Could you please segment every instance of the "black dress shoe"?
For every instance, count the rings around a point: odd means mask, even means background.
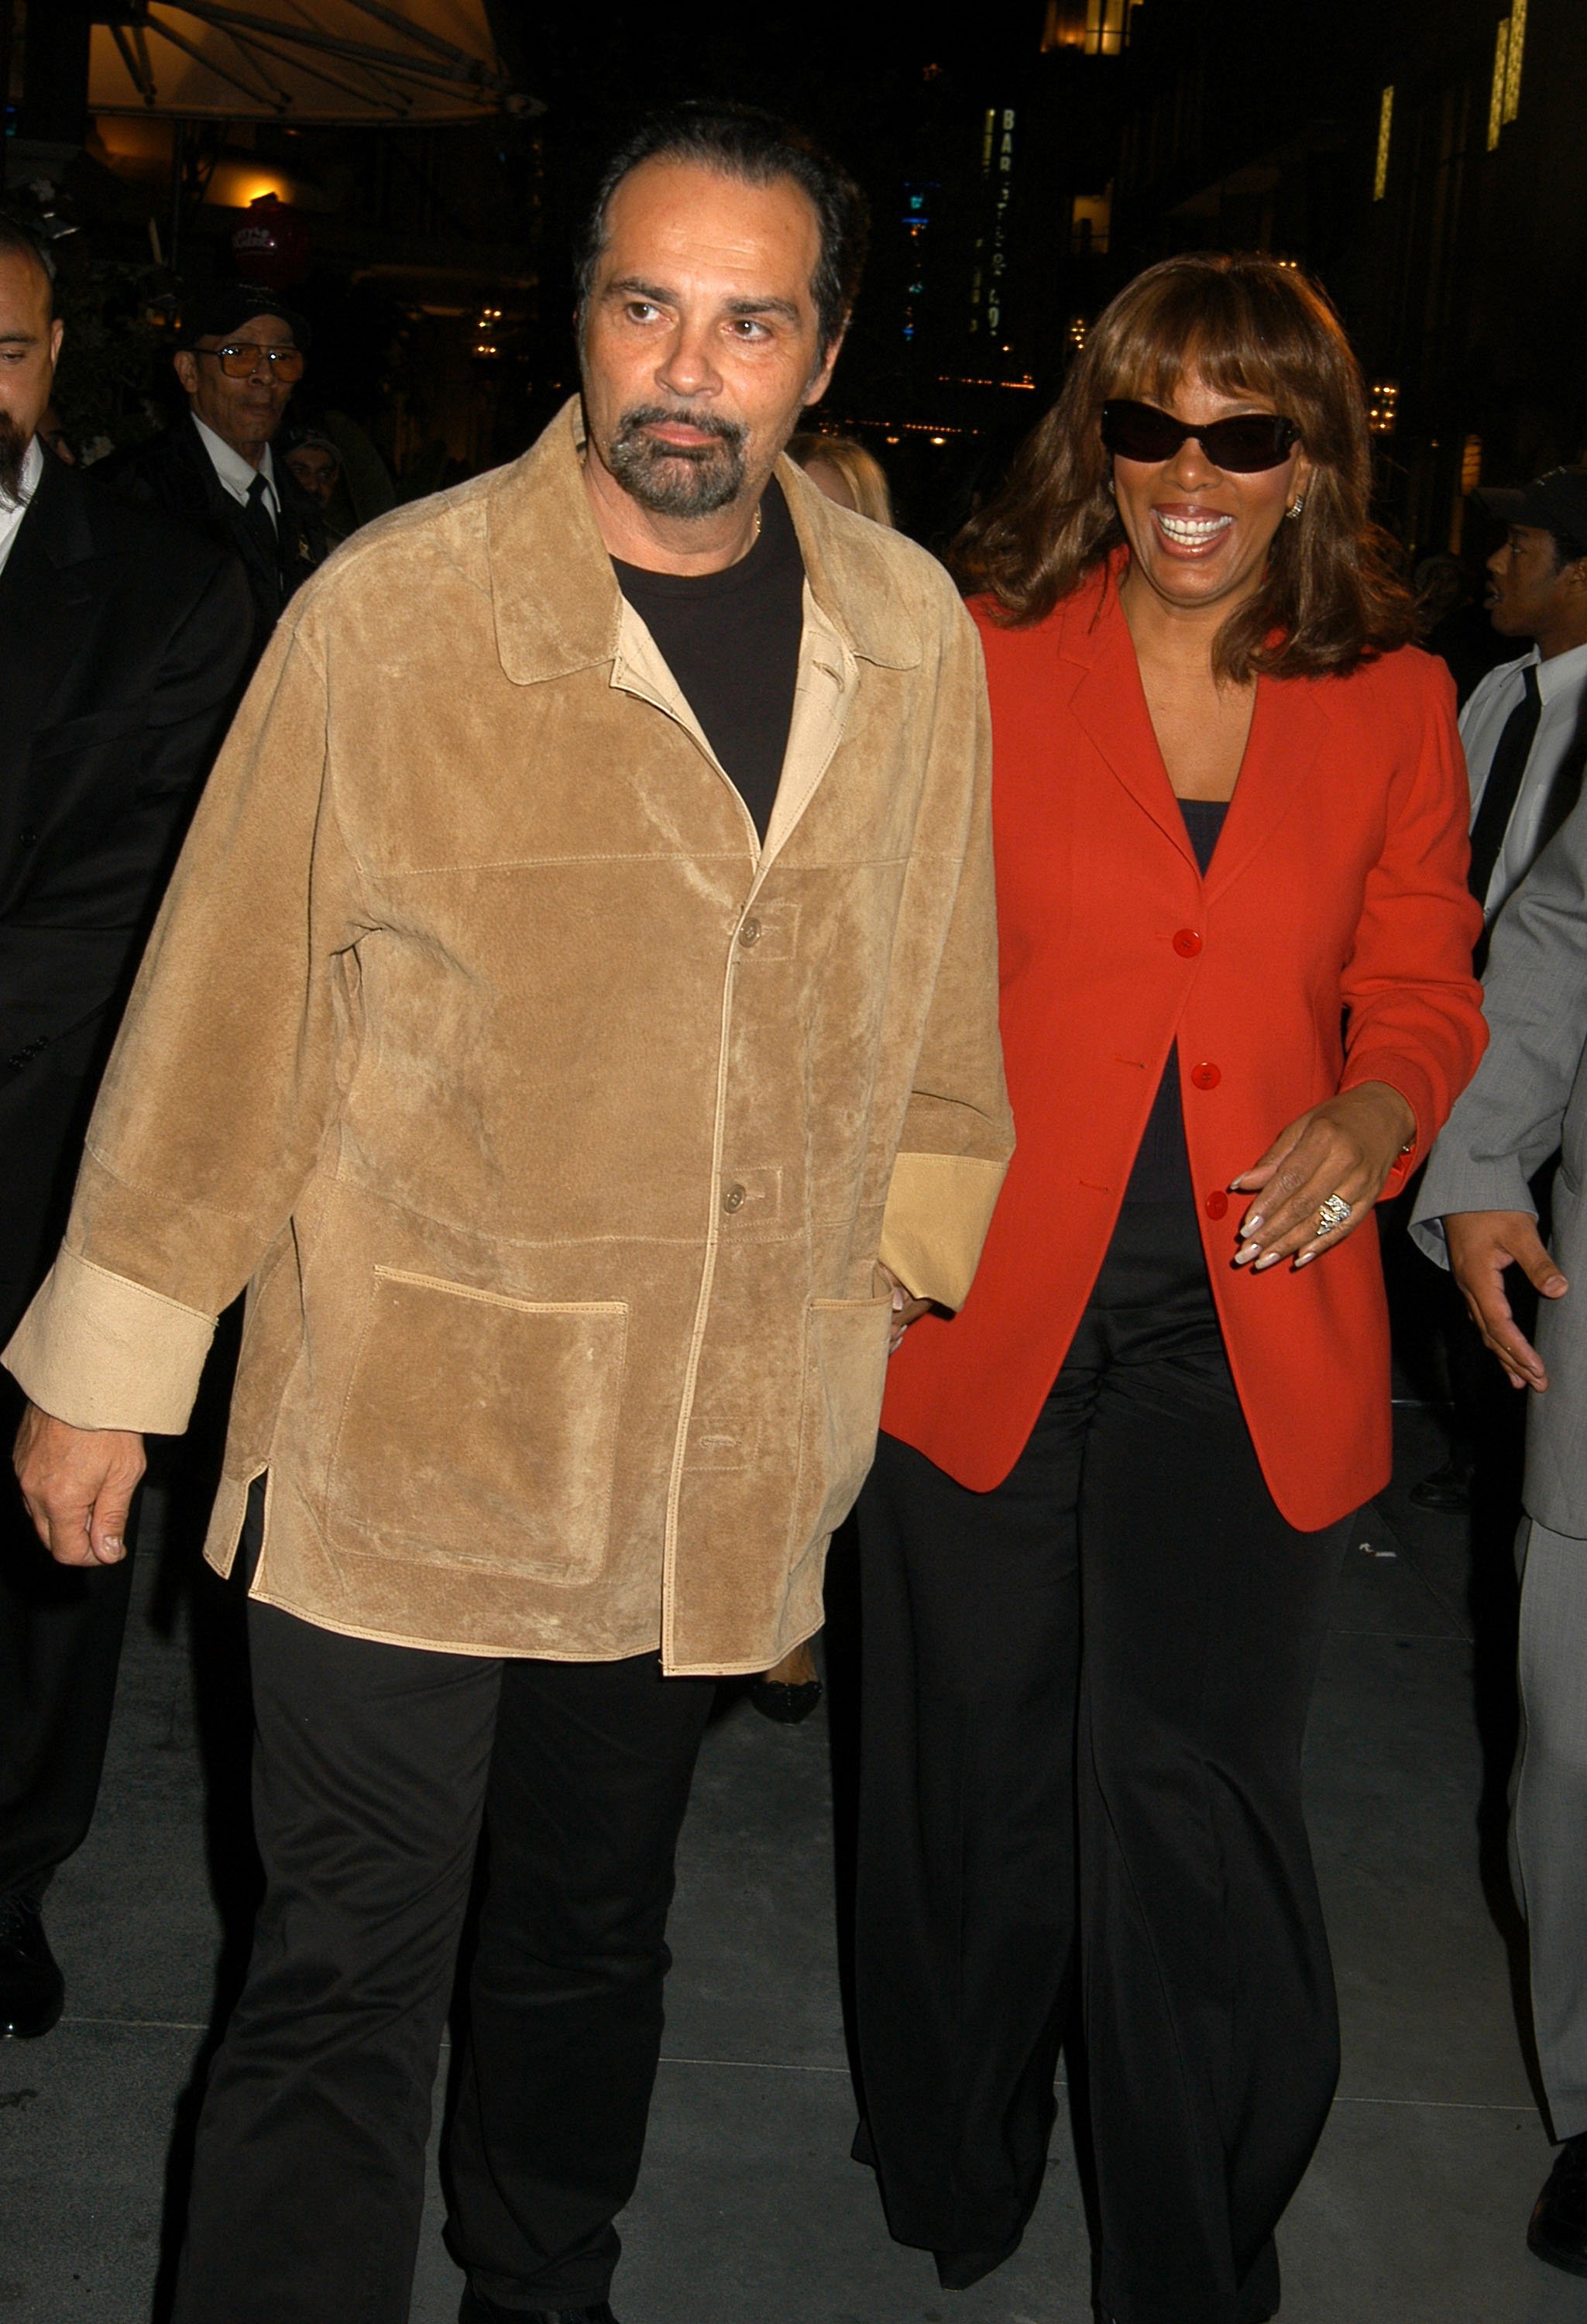
[[[1408,1497],[1413,1506],[1426,1511],[1453,1516],[1468,1516],[1472,1509],[1472,1470],[1468,1463],[1452,1460],[1412,1487]]]
[[[30,1897],[0,1897],[0,2038],[32,2039],[48,2033],[60,2019],[64,2003],[64,1979],[43,1932],[39,1904]]]
[[[607,2301],[594,2305],[558,2310],[508,2309],[483,2298],[470,2287],[466,2287],[459,2312],[458,2324],[618,2324]]]
[[[819,1678],[794,1684],[761,1677],[752,1682],[748,1691],[752,1704],[762,1715],[778,1723],[799,1723],[808,1717],[822,1699],[823,1686]]]
[[[1534,2209],[1527,2231],[1527,2246],[1536,2255],[1564,2271],[1587,2277],[1587,2132],[1564,2142]]]
[[[944,2290],[967,2290],[1002,2265],[1019,2248],[1022,2236],[1022,2229],[1001,2247],[994,2249],[933,2253],[939,2282]]]

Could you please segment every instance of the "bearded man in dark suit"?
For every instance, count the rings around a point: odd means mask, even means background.
[[[0,1329],[15,1323],[46,1270],[66,1213],[91,1102],[143,939],[186,823],[248,666],[254,617],[241,568],[229,550],[125,500],[43,452],[38,438],[61,340],[47,268],[31,239],[0,219]],[[38,1910],[50,1874],[85,1836],[99,1780],[129,1590],[122,1568],[67,1575],[49,1563],[7,1498],[0,1515],[0,2037],[42,2034],[60,2015],[62,1984]]]

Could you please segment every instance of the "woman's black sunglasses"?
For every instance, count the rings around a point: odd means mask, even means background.
[[[1188,426],[1150,403],[1130,400],[1110,400],[1102,405],[1101,428],[1103,445],[1115,456],[1154,465],[1170,460],[1188,438],[1195,438],[1212,465],[1230,474],[1255,473],[1278,466],[1288,456],[1301,431],[1291,420],[1276,414],[1235,415],[1201,426]]]

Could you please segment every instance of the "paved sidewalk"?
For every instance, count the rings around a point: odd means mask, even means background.
[[[1471,1564],[1465,1526],[1416,1515],[1397,1488],[1353,1534],[1312,1731],[1309,1794],[1346,2024],[1344,2080],[1319,2157],[1282,2233],[1286,2324],[1560,2324],[1587,2318],[1587,2286],[1538,2265],[1524,2251],[1524,2222],[1549,2159],[1515,2024],[1503,1890],[1492,1877],[1499,1736],[1486,1769],[1475,1722]],[[942,2295],[926,2258],[889,2244],[868,2173],[845,2159],[853,2125],[835,1962],[826,1729],[820,1718],[795,1730],[770,1727],[738,1701],[711,1730],[684,1847],[666,2052],[644,2178],[628,2217],[616,2310],[626,2324],[1079,2324],[1089,2317],[1086,2238],[1066,2136],[1022,2254],[972,2293]],[[208,1871],[186,1595],[152,1555],[143,1563],[101,1812],[89,1842],[51,1891],[48,1922],[69,1981],[67,2019],[45,2042],[0,2047],[0,2315],[22,2324],[146,2324],[159,2266],[163,2176],[176,2115],[211,2010],[218,1927]],[[434,2201],[412,2310],[413,2324],[453,2324],[459,2281],[440,2247]],[[1407,1413],[1401,1472],[1408,1480],[1438,1457],[1426,1416]],[[1503,1640],[1495,1635],[1475,1670],[1481,1698],[1502,1704]],[[1502,1575],[1480,1579],[1478,1603],[1503,1609]],[[226,1723],[226,1692],[207,1713]]]

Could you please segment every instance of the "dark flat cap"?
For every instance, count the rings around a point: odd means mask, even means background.
[[[1546,473],[1522,488],[1479,489],[1475,496],[1501,522],[1545,530],[1570,542],[1572,546],[1587,549],[1587,472],[1560,468]]]
[[[209,286],[183,301],[180,345],[190,347],[205,337],[228,338],[252,318],[264,314],[277,318],[289,327],[299,347],[307,349],[311,335],[306,318],[263,286],[244,281],[227,281]]]

